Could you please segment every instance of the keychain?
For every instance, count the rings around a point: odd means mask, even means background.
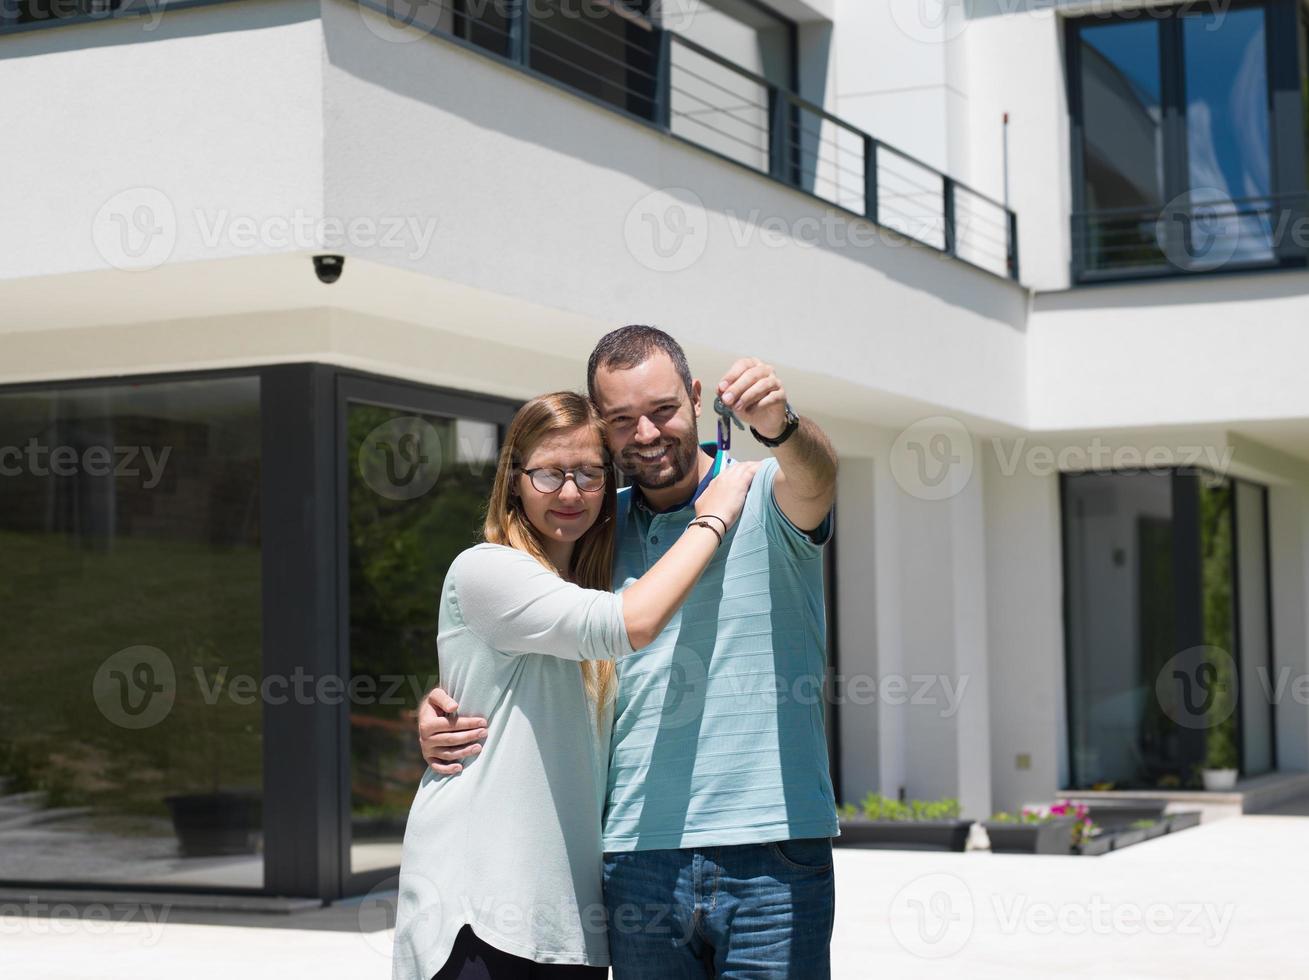
[[[744,430],[745,426],[725,404],[720,396],[715,399],[714,410],[718,417],[718,444],[720,451],[726,452],[730,449],[731,441],[731,427],[734,423],[738,429]]]

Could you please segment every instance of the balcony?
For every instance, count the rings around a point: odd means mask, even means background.
[[[476,50],[568,90],[835,207],[994,274],[1018,281],[1017,216],[1002,204],[846,122],[791,90],[739,65],[677,31],[662,27],[650,16],[650,0],[380,0],[356,0],[379,15],[377,33],[394,35],[423,31]],[[158,13],[161,7],[128,0],[69,0],[65,3],[10,0],[0,21],[0,34]]]
[[[1309,221],[1306,217],[1307,196],[1300,193],[1232,200],[1220,196],[1187,194],[1166,206],[1151,208],[1120,208],[1078,212],[1072,215],[1073,263],[1081,283],[1201,273],[1304,268],[1309,254]]]
[[[565,0],[415,0],[398,12],[393,0],[358,0],[359,4],[382,15],[395,30],[423,30],[476,49],[709,152],[979,268],[1018,281],[1017,216],[1004,205],[852,125],[797,94],[672,29],[662,27],[649,16],[650,0],[597,0],[579,5]]]

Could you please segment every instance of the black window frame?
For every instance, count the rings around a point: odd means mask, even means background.
[[[1070,164],[1072,183],[1072,214],[1070,220],[1070,281],[1075,285],[1150,279],[1239,274],[1245,272],[1309,267],[1309,250],[1297,244],[1285,230],[1275,242],[1273,259],[1223,265],[1217,268],[1190,270],[1167,264],[1097,270],[1086,267],[1081,241],[1087,209],[1085,176],[1085,132],[1082,93],[1081,34],[1082,28],[1152,19],[1159,24],[1164,173],[1162,212],[1167,203],[1185,194],[1188,189],[1185,75],[1182,33],[1185,18],[1212,12],[1208,6],[1195,9],[1185,5],[1151,10],[1133,9],[1064,18],[1063,29],[1066,93],[1070,125]],[[1228,0],[1227,10],[1258,8],[1264,9],[1270,140],[1269,155],[1272,198],[1282,201],[1281,211],[1288,212],[1285,229],[1295,228],[1306,219],[1306,135],[1301,86],[1309,70],[1302,36],[1309,27],[1309,13],[1299,0]]]

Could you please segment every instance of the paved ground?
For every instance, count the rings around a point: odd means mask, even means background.
[[[873,978],[966,977],[972,980],[1063,977],[1276,980],[1309,976],[1303,947],[1309,926],[1309,818],[1280,815],[1227,819],[1096,858],[839,850],[837,855],[838,923],[833,947],[837,980]],[[376,904],[355,904],[293,915],[219,913],[174,909],[162,919],[129,909],[52,907],[36,915],[0,905],[0,977],[15,980],[175,980],[283,980],[288,976],[349,980],[389,977],[390,933]]]

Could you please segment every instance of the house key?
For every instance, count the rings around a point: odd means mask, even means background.
[[[715,399],[714,410],[718,417],[718,442],[719,450],[725,452],[730,449],[731,441],[731,427],[734,423],[738,429],[744,430],[745,426],[725,404],[720,396]]]

